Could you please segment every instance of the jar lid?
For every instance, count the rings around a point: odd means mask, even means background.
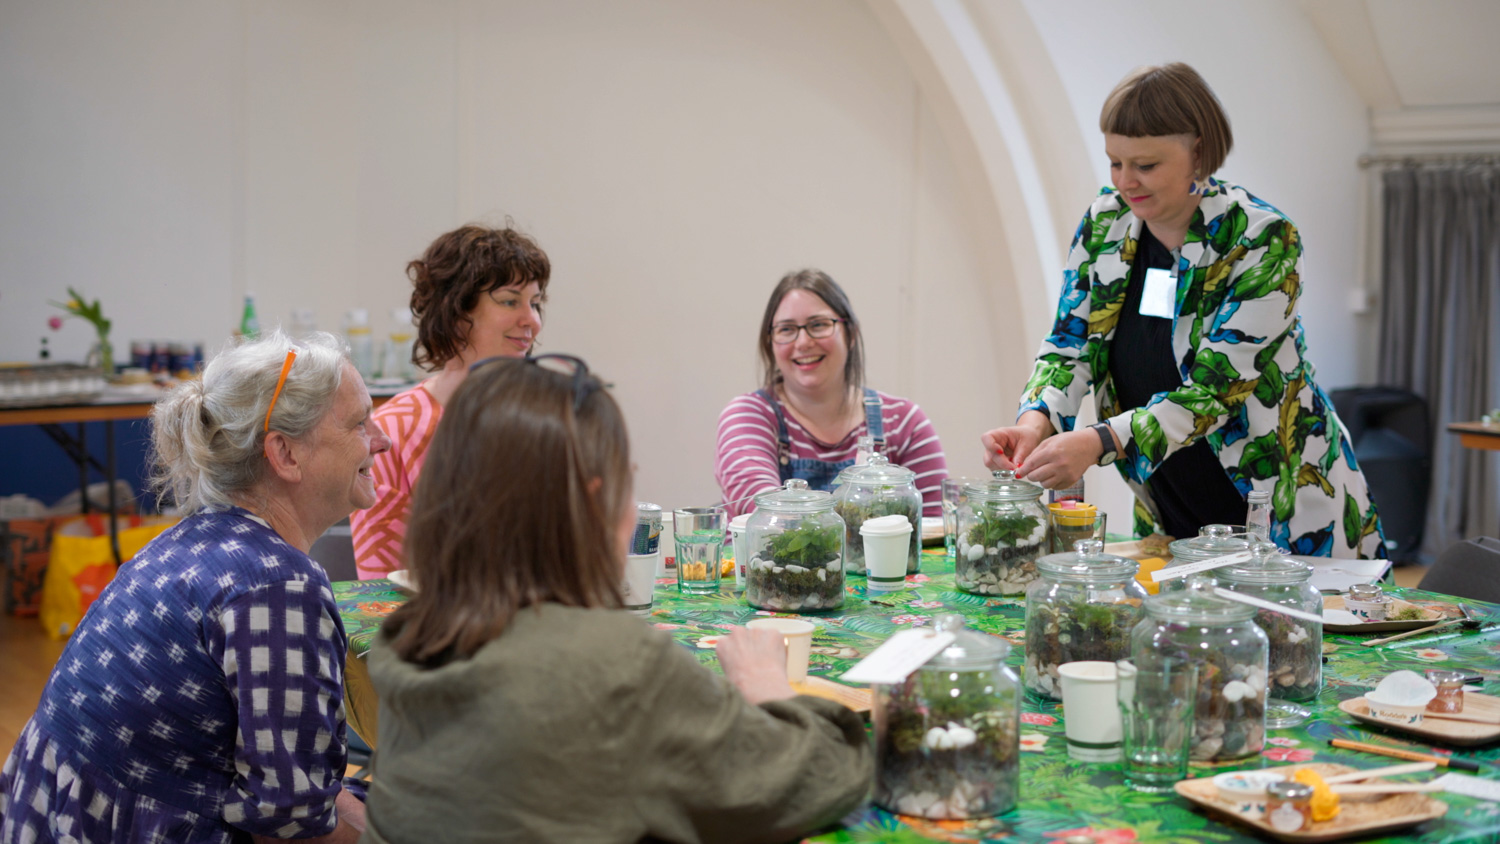
[[[1047,555],[1036,560],[1037,569],[1044,574],[1096,581],[1121,580],[1134,577],[1139,568],[1139,562],[1103,552],[1104,543],[1097,539],[1084,539],[1074,543],[1074,551]]]
[[[935,627],[939,632],[953,633],[955,641],[923,665],[923,670],[937,670],[952,669],[969,670],[994,668],[1008,656],[1011,645],[1003,639],[968,629],[962,616],[955,614],[945,614],[936,618]]]
[[[1225,582],[1245,584],[1288,584],[1308,581],[1313,573],[1313,568],[1308,564],[1280,555],[1280,549],[1271,543],[1257,542],[1251,549],[1252,559],[1246,563],[1227,566],[1218,570],[1219,575]]]
[[[1220,626],[1247,621],[1256,616],[1256,607],[1219,597],[1213,591],[1215,581],[1203,575],[1192,575],[1185,589],[1148,596],[1145,606],[1149,615],[1162,620],[1216,626]]]
[[[840,472],[837,478],[839,484],[850,483],[864,485],[901,485],[914,483],[916,475],[914,471],[889,462],[888,458],[876,452],[870,456],[867,463],[860,465],[851,465]]]
[[[971,497],[989,501],[1015,501],[1036,500],[1042,495],[1043,489],[1040,485],[1016,478],[1013,470],[994,470],[992,478],[965,486],[965,493]]]
[[[1232,526],[1215,524],[1201,527],[1199,536],[1175,541],[1169,545],[1174,560],[1185,561],[1197,561],[1249,550],[1252,541],[1242,532],[1236,532]]]
[[[808,513],[831,510],[834,505],[832,493],[808,489],[807,481],[793,478],[787,481],[784,487],[756,495],[754,499],[758,509],[764,509],[775,512]]]
[[[1268,796],[1277,798],[1282,800],[1298,802],[1311,799],[1315,791],[1313,787],[1299,781],[1282,779],[1270,782],[1266,786],[1266,792]]]

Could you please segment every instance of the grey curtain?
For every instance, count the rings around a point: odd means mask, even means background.
[[[1433,429],[1433,477],[1423,545],[1424,555],[1437,553],[1456,541],[1477,535],[1500,536],[1500,498],[1494,453],[1465,448],[1444,428],[1451,422],[1477,420],[1500,400],[1494,392],[1500,328],[1495,315],[1500,302],[1500,166],[1486,165],[1406,166],[1383,173],[1383,229],[1381,338],[1378,375],[1381,384],[1412,390],[1428,401]]]

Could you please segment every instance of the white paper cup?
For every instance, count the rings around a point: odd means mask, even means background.
[[[657,569],[661,554],[646,554],[644,555],[628,555],[621,587],[624,608],[639,615],[647,615],[652,607]]]
[[[911,522],[902,514],[869,519],[861,524],[860,533],[863,540],[868,576],[868,591],[892,591],[904,589],[912,527]]]
[[[750,555],[748,547],[747,526],[751,514],[742,514],[731,520],[729,527],[731,533],[735,576],[735,591],[743,591],[746,586],[747,571]]]
[[[1102,661],[1080,661],[1062,664],[1058,669],[1064,708],[1065,733],[1070,757],[1076,760],[1090,762],[1116,762],[1122,758],[1122,735],[1121,716],[1116,704],[1117,667],[1115,663]]]
[[[794,619],[772,617],[755,619],[747,623],[748,628],[774,630],[782,634],[787,647],[787,660],[786,667],[788,680],[793,683],[803,682],[806,678],[810,656],[811,638],[816,626],[810,622]]]

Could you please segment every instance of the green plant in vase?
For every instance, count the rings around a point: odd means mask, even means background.
[[[746,598],[751,604],[764,609],[787,611],[833,609],[842,605],[844,596],[843,551],[843,523],[821,525],[815,522],[808,522],[782,532],[765,537],[759,548],[754,550],[747,571]]]
[[[103,315],[101,303],[97,299],[90,303],[72,287],[67,288],[70,299],[66,304],[49,300],[50,305],[63,309],[70,316],[86,320],[94,327],[98,338],[96,347],[99,357],[100,366],[106,378],[113,378],[114,370],[112,346],[108,337],[112,322]],[[55,316],[48,320],[53,331],[61,328],[62,320]]]

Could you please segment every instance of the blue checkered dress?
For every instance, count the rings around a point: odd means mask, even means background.
[[[326,575],[319,565],[244,510],[195,514],[156,539],[125,566],[90,609],[68,643],[31,718],[0,774],[0,842],[240,842],[254,834],[282,838],[327,834],[336,824],[334,801],[341,785],[346,753],[342,677],[347,642]]]

